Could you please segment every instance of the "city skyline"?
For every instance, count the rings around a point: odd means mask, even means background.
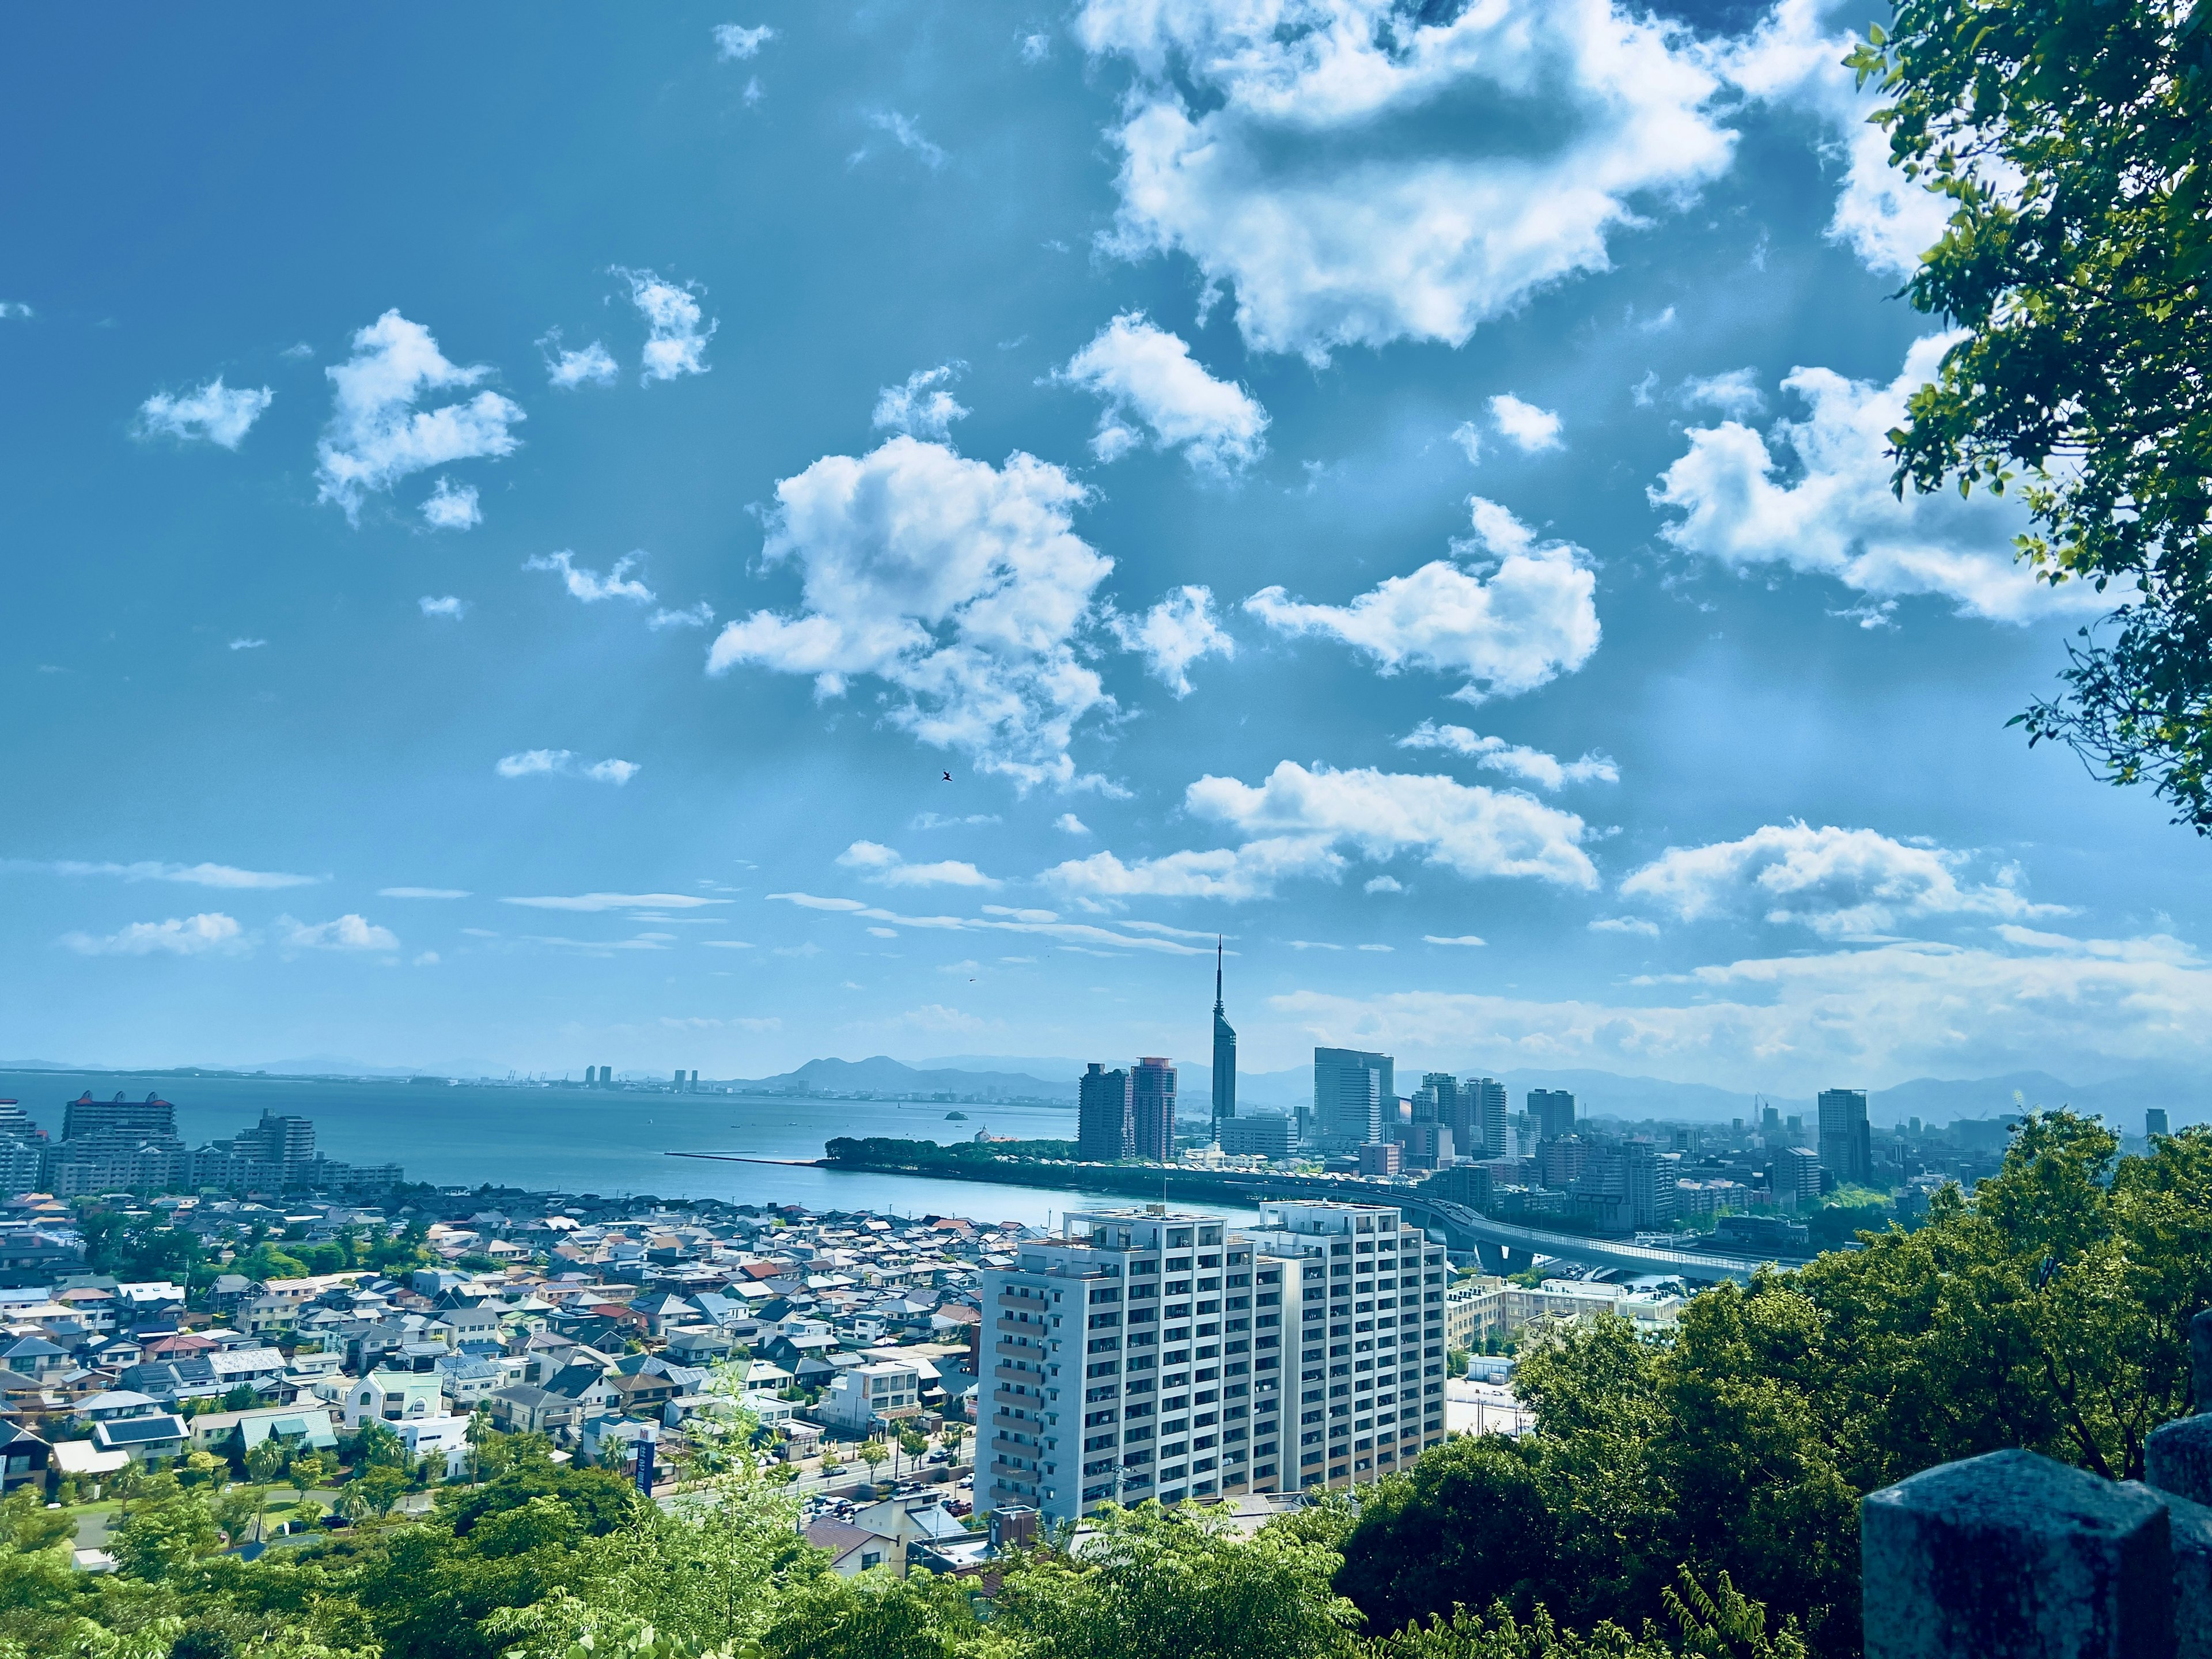
[[[1891,172],[1841,58],[1860,15],[1840,4],[1534,9],[1521,46],[1488,39],[1480,9],[1411,31],[1405,49],[1252,27],[1243,9],[1197,3],[1170,24],[1095,0],[1051,20],[1010,5],[668,9],[516,31],[494,13],[392,17],[374,32],[289,16],[244,45],[158,16],[114,41],[73,14],[27,21],[1,118],[27,157],[0,280],[0,459],[16,578],[0,623],[9,769],[26,801],[0,842],[0,1057],[123,1066],[259,1062],[290,1055],[763,1076],[820,1054],[1194,1053],[1208,937],[1238,970],[1237,1052],[1253,1071],[1289,1069],[1316,1045],[1394,1053],[1406,1066],[1577,1067],[1781,1094],[2039,1070],[2085,1082],[2212,1060],[2202,845],[2158,805],[2005,729],[2105,601],[2012,564],[2015,501],[1891,496],[1883,434],[1942,346],[1936,322],[1890,300],[1941,215]],[[42,70],[98,56],[111,73],[88,87]],[[178,83],[208,89],[192,123],[167,114]]]

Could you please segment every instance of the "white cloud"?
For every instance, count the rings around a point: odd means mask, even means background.
[[[1929,337],[1911,347],[1899,375],[1887,386],[1851,380],[1825,368],[1796,368],[1780,385],[1802,399],[1810,410],[1804,421],[1777,420],[1765,435],[1735,420],[1687,432],[1689,448],[1648,492],[1654,506],[1677,509],[1683,516],[1662,527],[1661,535],[1674,546],[1740,569],[1771,564],[1831,578],[1877,599],[1917,594],[1945,596],[1963,613],[2015,623],[2057,611],[2102,612],[2114,602],[2077,582],[2052,589],[2014,561],[2011,539],[2027,526],[2026,510],[2017,500],[1944,493],[1893,495],[1887,433],[1903,422],[1907,397],[1932,377],[1952,337]]]
[[[421,504],[421,514],[434,528],[466,530],[483,521],[477,489],[472,485],[455,486],[450,478],[441,476],[436,482],[432,494]]]
[[[183,441],[204,440],[235,452],[251,427],[272,403],[275,393],[269,388],[228,388],[221,376],[179,397],[160,392],[149,397],[139,409],[139,433],[145,436],[163,435]],[[0,306],[0,317],[7,314],[5,306]]]
[[[882,388],[871,420],[876,428],[896,431],[920,439],[949,443],[951,424],[971,413],[951,396],[948,386],[966,367],[963,363],[951,362],[915,373],[900,386]]]
[[[1496,395],[1488,400],[1488,407],[1496,428],[1524,453],[1533,453],[1562,447],[1560,416],[1507,393]]]
[[[268,642],[265,639],[241,637],[232,640],[227,647],[233,652],[265,648]]]
[[[533,556],[524,562],[522,569],[559,573],[568,594],[586,604],[620,598],[637,603],[653,603],[656,596],[649,587],[628,574],[642,561],[642,552],[635,551],[618,559],[604,578],[592,569],[574,566],[573,552],[563,549],[549,555]]]
[[[1872,270],[1891,276],[1907,276],[1918,268],[1920,254],[1940,240],[1946,228],[1950,203],[1889,167],[1889,133],[1867,118],[1883,101],[1877,85],[1861,89],[1843,62],[1852,48],[1858,13],[1835,0],[1780,0],[1753,32],[1730,45],[1716,60],[1724,76],[1753,100],[1808,115],[1822,130],[1825,150],[1844,164],[1844,178],[1826,234],[1849,247]],[[1843,26],[1829,33],[1825,27],[1830,11]]]
[[[1482,447],[1482,435],[1480,428],[1472,421],[1461,422],[1450,434],[1451,439],[1462,448],[1470,465],[1480,465]]]
[[[341,951],[395,951],[400,948],[400,941],[387,929],[368,922],[358,914],[348,914],[325,923],[309,925],[283,915],[275,924],[276,941],[280,950],[313,949]]]
[[[1575,762],[1564,762],[1547,753],[1528,746],[1510,744],[1493,735],[1479,735],[1468,728],[1424,720],[1414,731],[1397,742],[1400,748],[1443,750],[1470,757],[1480,767],[1522,779],[1552,792],[1571,783],[1619,781],[1618,765],[1608,757],[1591,751]]]
[[[664,893],[629,894],[612,892],[597,892],[572,896],[514,896],[501,898],[501,902],[527,908],[592,914],[617,910],[647,910],[690,909],[729,904],[728,899]]]
[[[34,314],[33,308],[25,303],[0,301],[0,321],[12,318],[27,319]]]
[[[1454,543],[1455,555],[1488,554],[1488,568],[1438,559],[1405,576],[1391,577],[1344,607],[1293,602],[1280,586],[1266,588],[1245,600],[1246,610],[1280,632],[1331,634],[1373,657],[1385,675],[1407,668],[1468,677],[1462,700],[1522,694],[1583,665],[1598,645],[1601,631],[1594,602],[1595,578],[1577,547],[1564,542],[1541,542],[1504,507],[1478,496],[1471,498],[1475,538],[1472,544]]]
[[[862,872],[864,879],[874,884],[902,887],[945,885],[974,888],[995,888],[1001,884],[979,872],[973,864],[957,860],[944,860],[918,865],[908,864],[896,850],[881,844],[864,840],[853,842],[836,860],[838,866]]]
[[[1425,933],[1423,937],[1425,943],[1435,945],[1480,948],[1486,946],[1487,941],[1476,935],[1442,936]]]
[[[572,750],[539,749],[510,754],[495,762],[495,771],[503,778],[514,779],[533,775],[563,775],[623,785],[642,769],[638,763],[611,758],[586,764]]]
[[[1686,377],[1673,396],[1686,408],[1710,407],[1730,420],[1738,420],[1764,412],[1766,405],[1755,368],[1747,367],[1705,377]]]
[[[1324,1042],[1395,1052],[1405,1066],[1477,1051],[1496,1067],[1584,1067],[1802,1095],[1847,1080],[1876,1089],[1919,1076],[1979,1076],[2033,1068],[2064,1075],[2108,1074],[2147,1063],[2202,1066],[2212,1061],[2212,964],[2170,936],[2102,941],[2003,929],[2003,948],[1971,948],[1913,941],[1706,965],[1685,974],[1635,981],[1613,1000],[1550,1003],[1495,995],[1413,991],[1359,1000],[1306,992],[1272,1000],[1272,1010]]]
[[[379,890],[379,896],[410,900],[455,900],[466,898],[471,896],[468,890],[413,886],[397,886]]]
[[[611,385],[619,374],[619,366],[611,353],[596,339],[580,349],[568,350],[561,347],[561,330],[556,326],[537,342],[545,357],[549,382],[557,389],[570,390],[588,385],[599,386]]]
[[[1064,833],[1079,836],[1089,836],[1093,832],[1073,812],[1063,812],[1054,822],[1054,827]]]
[[[1095,946],[1140,950],[1181,956],[1204,956],[1211,948],[1181,943],[1183,939],[1213,939],[1212,935],[1131,921],[1106,926],[1065,921],[1050,910],[986,904],[980,917],[907,915],[851,899],[789,892],[769,894],[767,897],[812,910],[843,914],[858,920],[927,931],[1013,933],[1054,939],[1072,951]]]
[[[702,330],[703,312],[692,290],[696,284],[679,287],[661,278],[650,270],[634,270],[616,266],[613,272],[629,284],[631,300],[648,325],[648,335],[642,352],[641,384],[672,380],[684,375],[710,372],[703,356],[708,341],[719,327],[719,321],[708,321]]]
[[[1115,613],[1109,617],[1109,625],[1125,648],[1144,654],[1153,676],[1170,687],[1178,699],[1188,696],[1193,690],[1188,674],[1190,665],[1209,653],[1235,656],[1235,641],[1214,618],[1212,591],[1204,586],[1185,586],[1173,591],[1139,617],[1132,618]]]
[[[804,607],[794,616],[763,611],[726,624],[710,652],[708,672],[719,675],[744,663],[813,677],[819,696],[842,696],[854,676],[873,675],[900,693],[887,717],[932,746],[966,750],[980,769],[1011,775],[1020,785],[1076,782],[1068,749],[1075,723],[1091,710],[1112,708],[1096,672],[1079,659],[1073,642],[1094,617],[1094,592],[1113,565],[1073,532],[1072,513],[1088,493],[1060,468],[1017,451],[1000,469],[902,434],[864,457],[827,456],[778,485],[763,557],[797,564],[803,577]]]
[[[1100,397],[1106,404],[1091,447],[1101,460],[1111,463],[1141,441],[1132,422],[1148,427],[1157,449],[1180,449],[1192,467],[1221,475],[1252,465],[1265,453],[1268,416],[1261,405],[1238,385],[1215,378],[1194,359],[1185,341],[1151,323],[1140,311],[1120,313],[1054,377]]]
[[[1628,934],[1656,938],[1661,933],[1656,924],[1645,918],[1621,917],[1602,917],[1591,921],[1588,929],[1592,932]]]
[[[423,595],[419,598],[418,605],[423,616],[457,621],[462,618],[468,608],[466,602],[453,595],[440,596]]]
[[[870,125],[890,136],[900,147],[913,154],[932,172],[941,168],[947,159],[945,152],[924,135],[915,119],[896,111],[886,110],[871,112],[866,118]]]
[[[714,27],[713,33],[720,58],[726,61],[753,58],[767,42],[777,37],[777,30],[767,25],[748,27],[733,24],[723,24]]]
[[[926,830],[1000,823],[1002,820],[998,814],[975,814],[956,817],[940,815],[933,811],[923,811],[913,820],[910,828]]]
[[[647,619],[647,626],[655,630],[674,628],[703,628],[711,625],[715,614],[708,602],[702,600],[691,606],[678,610],[662,609],[655,611]]]
[[[1409,853],[1430,866],[1471,879],[1489,877],[1532,878],[1580,889],[1596,885],[1596,872],[1580,845],[1586,831],[1581,818],[1520,794],[1464,785],[1446,776],[1383,773],[1373,769],[1336,770],[1284,761],[1258,787],[1209,774],[1188,787],[1184,806],[1192,816],[1223,823],[1249,837],[1235,848],[1180,852],[1127,864],[1109,851],[1060,864],[1041,878],[1080,900],[1110,904],[1137,896],[1244,900],[1270,896],[1280,881],[1294,878],[1338,878],[1352,856],[1378,864]]]
[[[128,863],[64,860],[47,862],[8,860],[0,861],[0,870],[48,872],[71,877],[100,876],[120,878],[127,882],[159,881],[223,890],[274,890],[320,884],[325,878],[273,872],[255,871],[205,862],[191,865],[144,860]]]
[[[507,456],[520,445],[511,428],[526,417],[519,405],[487,388],[466,401],[428,410],[416,407],[426,393],[475,386],[493,373],[488,365],[460,367],[446,359],[428,331],[393,309],[354,335],[349,361],[325,369],[335,389],[333,416],[318,447],[319,501],[337,503],[355,522],[367,494],[387,490],[405,476],[465,459]]]
[[[1028,33],[1019,37],[1019,58],[1024,64],[1035,64],[1044,61],[1050,56],[1051,37],[1048,33]],[[4,308],[0,308],[0,314],[4,314]]]
[[[1817,829],[1798,822],[1763,827],[1738,841],[1673,848],[1621,881],[1622,895],[1651,902],[1686,921],[1741,913],[1762,914],[1769,923],[1800,923],[1826,937],[1854,937],[1887,933],[1906,923],[1942,916],[1978,916],[2014,921],[2063,914],[2063,907],[2031,903],[2018,890],[2018,870],[2000,867],[1990,884],[1962,884],[1958,877],[1974,856],[1930,845],[1899,842],[1870,830]]]
[[[1389,875],[1378,875],[1370,878],[1364,884],[1363,890],[1369,895],[1399,894],[1405,891],[1403,884]]]
[[[222,913],[203,913],[185,918],[131,924],[112,935],[94,936],[76,931],[64,936],[60,943],[80,954],[143,956],[159,953],[182,956],[240,954],[251,946],[238,921]]]
[[[441,958],[436,951],[425,951],[417,954],[412,960],[411,965],[420,968],[439,965]]]
[[[1411,339],[1462,343],[1475,327],[1567,276],[1608,268],[1607,236],[1638,222],[1650,206],[1680,203],[1728,167],[1733,141],[1705,111],[1717,84],[1685,30],[1618,10],[1608,0],[1501,0],[1417,15],[1396,0],[1338,0],[1326,6],[1279,0],[1202,0],[1167,7],[1146,0],[1086,0],[1074,29],[1087,51],[1129,58],[1139,77],[1115,137],[1123,153],[1117,222],[1107,246],[1126,258],[1182,250],[1212,286],[1234,289],[1238,325],[1252,346],[1325,359],[1333,347]]]

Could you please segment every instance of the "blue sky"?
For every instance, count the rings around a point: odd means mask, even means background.
[[[2209,1057],[2203,848],[2156,806],[2005,732],[2095,601],[2037,588],[2009,563],[2010,507],[1890,496],[1881,438],[1942,343],[1893,294],[1937,217],[1891,175],[1838,59],[1845,16],[1806,3],[1623,14],[1594,0],[1464,9],[1358,0],[1091,0],[1076,7],[905,3],[241,14],[221,33],[153,8],[121,30],[60,14],[20,21],[5,75],[12,233],[0,258],[0,476],[7,532],[0,1054],[138,1065],[301,1054],[763,1073],[817,1054],[1201,1053],[1215,933],[1229,936],[1231,1008],[1255,1070],[1341,1042],[1463,1069],[1593,1066],[1780,1091],[2039,1066],[2084,1080]]]

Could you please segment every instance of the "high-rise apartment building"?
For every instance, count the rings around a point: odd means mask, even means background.
[[[1443,1437],[1443,1253],[1390,1206],[1300,1202],[1265,1206],[1260,1228],[1232,1231],[1221,1217],[1156,1207],[1070,1212],[1058,1238],[1023,1243],[1015,1267],[986,1270],[982,1285],[990,1378],[978,1421],[978,1509],[1034,1507],[1049,1520],[1072,1520],[1109,1500],[1180,1502],[1322,1484],[1341,1486],[1396,1468]]]
[[[1783,1146],[1773,1151],[1770,1177],[1771,1189],[1777,1205],[1792,1208],[1805,1201],[1818,1199],[1821,1190],[1821,1170],[1820,1158],[1811,1149],[1800,1146]]]
[[[1818,1160],[1838,1184],[1867,1185],[1872,1174],[1871,1145],[1866,1093],[1859,1090],[1827,1090],[1818,1095]]]
[[[1469,1134],[1480,1138],[1468,1142],[1470,1148],[1480,1145],[1480,1156],[1496,1158],[1505,1154],[1506,1091],[1501,1084],[1486,1077],[1462,1085],[1462,1093],[1474,1096],[1469,1115]]]
[[[1668,1228],[1678,1213],[1677,1184],[1681,1176],[1681,1154],[1660,1149],[1655,1143],[1632,1139],[1622,1147],[1626,1165],[1627,1197],[1632,1224],[1638,1228]]]
[[[1219,1125],[1219,1144],[1225,1155],[1257,1156],[1273,1160],[1289,1158],[1296,1147],[1295,1120],[1280,1113],[1258,1113],[1226,1120]]]
[[[1142,1057],[1132,1074],[1132,1144],[1134,1157],[1149,1161],[1169,1162],[1174,1158],[1176,1072],[1169,1059],[1157,1057]]]
[[[1560,1139],[1574,1133],[1575,1097],[1570,1091],[1532,1089],[1527,1094],[1527,1110],[1535,1119],[1540,1139]]]
[[[238,1134],[228,1144],[228,1148],[241,1156],[278,1167],[309,1164],[315,1159],[315,1128],[311,1120],[294,1115],[277,1115],[265,1109],[257,1124]]]
[[[176,1141],[175,1106],[151,1091],[143,1101],[130,1101],[119,1091],[109,1101],[94,1101],[88,1090],[66,1104],[63,1138],[66,1142],[96,1134],[125,1135],[149,1140]]]
[[[1128,1072],[1119,1069],[1106,1072],[1098,1062],[1091,1062],[1079,1083],[1078,1157],[1084,1161],[1106,1163],[1133,1156],[1134,1146],[1132,1085]]]
[[[2147,1137],[2164,1136],[2170,1133],[2167,1109],[2147,1108],[2145,1113],[2145,1133]]]
[[[1226,1019],[1223,992],[1222,945],[1217,939],[1217,987],[1212,1018],[1212,1139],[1218,1144],[1222,1123],[1237,1116],[1236,1088],[1237,1033]]]
[[[1386,1118],[1395,1121],[1395,1065],[1392,1056],[1347,1049],[1316,1048],[1315,1055],[1314,1122],[1316,1136],[1325,1151],[1342,1152],[1382,1140]]]

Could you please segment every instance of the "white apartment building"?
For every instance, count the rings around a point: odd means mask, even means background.
[[[919,1413],[919,1373],[912,1366],[892,1363],[878,1363],[850,1368],[834,1377],[823,1400],[822,1414],[833,1425],[855,1433],[866,1434]]]
[[[441,1382],[435,1374],[374,1371],[349,1385],[343,1399],[343,1417],[348,1428],[356,1428],[366,1420],[396,1422],[441,1417],[445,1414]]]
[[[1070,1212],[1059,1238],[1023,1243],[1017,1266],[984,1273],[988,1425],[978,1419],[979,1509],[1030,1505],[1053,1520],[1073,1518],[1106,1501],[1170,1503],[1371,1478],[1443,1436],[1443,1250],[1433,1249],[1436,1307],[1425,1308],[1431,1246],[1390,1207],[1329,1203],[1268,1206],[1261,1230],[1233,1232],[1221,1216],[1149,1207]],[[1340,1241],[1346,1301],[1340,1310],[1328,1295]],[[1314,1419],[1309,1427],[1293,1421],[1293,1400]],[[1424,1387],[1434,1382],[1434,1413],[1424,1412]]]
[[[1262,1259],[1283,1263],[1285,1353],[1295,1340],[1297,1366],[1295,1422],[1285,1401],[1280,1488],[1315,1485],[1347,1486],[1400,1468],[1445,1436],[1444,1252],[1393,1206],[1334,1201],[1286,1201],[1262,1205],[1262,1222],[1248,1235]]]

